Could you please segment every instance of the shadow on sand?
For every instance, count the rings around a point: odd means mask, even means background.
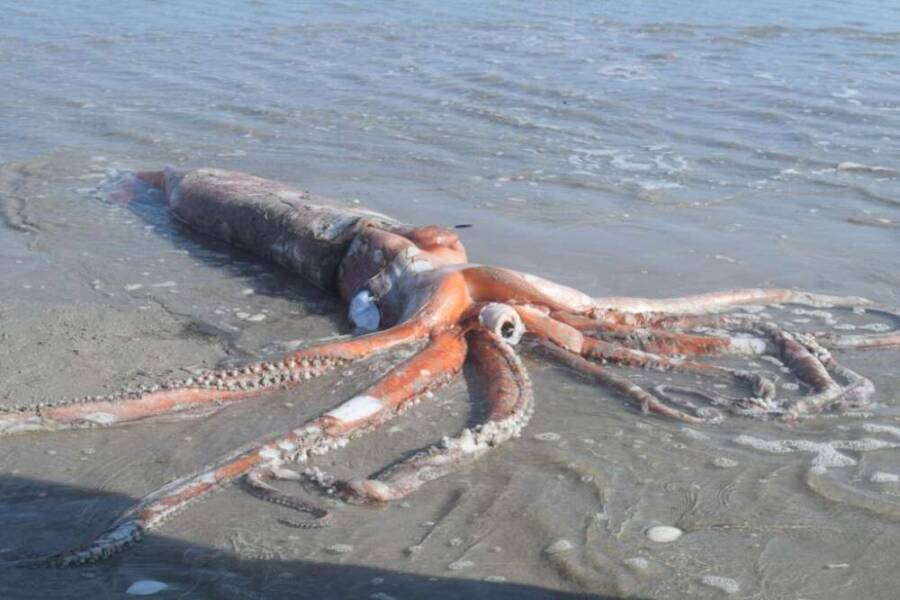
[[[140,544],[104,562],[67,569],[24,569],[0,563],[0,597],[19,600],[32,598],[79,599],[122,598],[134,582],[148,579],[164,582],[169,587],[151,597],[188,599],[199,598],[250,599],[276,598],[325,599],[369,598],[384,600],[480,598],[529,600],[546,599],[604,599],[610,596],[564,592],[535,586],[447,577],[432,577],[385,569],[338,563],[342,558],[336,555],[333,563],[307,560],[282,560],[275,558],[242,558],[228,551],[185,542],[157,534],[152,534]],[[136,501],[128,496],[4,474],[0,478],[0,520],[3,524],[0,559],[10,561],[18,557],[59,551],[100,531],[111,516]]]

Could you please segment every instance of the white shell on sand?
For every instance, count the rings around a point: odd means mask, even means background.
[[[168,585],[159,581],[151,580],[141,580],[134,583],[126,590],[126,594],[143,596],[155,594],[168,588]]]
[[[701,578],[701,582],[703,584],[720,590],[727,594],[737,594],[740,590],[740,586],[738,582],[733,579],[712,575],[706,575]]]
[[[643,557],[634,557],[623,560],[624,564],[634,569],[641,570],[647,569],[650,565],[649,560]]]
[[[559,539],[544,549],[547,554],[555,554],[568,551],[573,549],[574,547],[573,543],[566,539]]]
[[[678,528],[670,526],[661,526],[652,527],[646,531],[647,538],[654,542],[661,543],[667,543],[672,542],[680,538],[683,532]]]
[[[448,565],[448,570],[456,571],[466,569],[473,567],[475,563],[469,560],[460,560],[452,562]]]

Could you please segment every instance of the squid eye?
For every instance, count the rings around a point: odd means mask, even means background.
[[[379,329],[381,318],[380,311],[374,297],[368,289],[363,289],[354,295],[350,302],[349,311],[349,318],[357,328],[367,331],[375,331]]]

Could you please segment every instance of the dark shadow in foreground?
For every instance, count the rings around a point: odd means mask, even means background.
[[[248,600],[270,598],[328,599],[367,598],[388,600],[478,598],[528,600],[557,598],[565,600],[586,599],[601,600],[609,596],[563,592],[527,585],[418,575],[383,569],[305,560],[255,559],[240,558],[232,553],[152,534],[136,546],[106,561],[84,566],[64,569],[30,569],[9,566],[9,561],[31,555],[50,554],[87,541],[101,530],[115,514],[137,501],[128,496],[3,474],[0,478],[0,521],[3,525],[0,543],[0,597],[13,600],[37,598],[80,599],[122,598],[133,583],[143,580],[163,581],[168,587],[151,597],[188,599],[215,598]]]

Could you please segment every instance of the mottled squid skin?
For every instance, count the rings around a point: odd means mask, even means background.
[[[193,228],[281,265],[314,285],[337,294],[351,306],[351,319],[373,332],[310,346],[276,359],[203,374],[126,393],[19,408],[0,413],[0,435],[127,423],[149,417],[250,400],[268,391],[293,388],[332,369],[401,345],[419,345],[419,350],[364,391],[322,415],[275,436],[237,450],[196,473],[169,482],[114,520],[106,531],[87,545],[48,557],[16,562],[27,566],[67,566],[100,560],[120,551],[190,503],[241,477],[256,495],[315,517],[296,526],[317,527],[332,519],[328,510],[279,492],[268,481],[298,477],[283,464],[306,462],[394,419],[418,401],[454,379],[468,357],[474,362],[488,410],[484,422],[368,477],[337,481],[311,466],[306,475],[340,497],[353,502],[382,502],[400,498],[521,433],[533,410],[531,384],[514,347],[524,334],[564,365],[615,391],[643,410],[692,423],[716,422],[720,409],[739,414],[793,419],[833,407],[864,404],[874,391],[868,379],[837,363],[826,348],[862,348],[900,345],[898,330],[869,335],[793,334],[759,316],[722,314],[729,309],[750,305],[785,303],[873,310],[897,321],[896,313],[860,298],[840,298],[782,289],[746,289],[669,299],[597,298],[533,275],[470,263],[457,233],[439,226],[411,227],[379,214],[355,208],[247,174],[212,169],[142,172],[123,182],[121,196],[140,192],[146,184],[162,188],[171,214]],[[749,388],[749,397],[731,398],[700,390],[659,386],[651,392],[610,371],[608,364],[683,371],[733,381]],[[789,405],[777,402],[775,385],[761,373],[739,371],[699,360],[708,356],[765,354],[781,359],[812,392]],[[710,404],[699,408],[672,394],[691,395]]]

